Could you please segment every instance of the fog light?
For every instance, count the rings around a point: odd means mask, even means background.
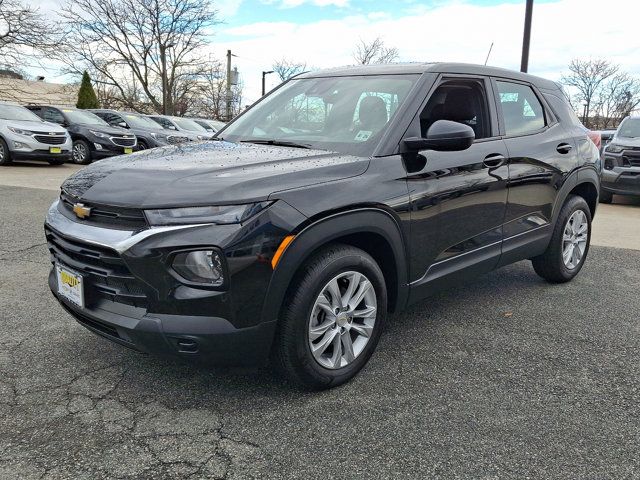
[[[14,148],[19,149],[27,149],[28,147],[29,146],[21,142],[15,141],[14,142]]]
[[[190,282],[205,284],[209,286],[221,286],[224,282],[224,274],[222,260],[219,252],[212,250],[197,250],[199,251],[181,252],[175,255],[172,264],[173,270],[186,280]]]
[[[102,145],[98,143],[94,143],[95,149],[97,150],[101,150],[103,149]]]

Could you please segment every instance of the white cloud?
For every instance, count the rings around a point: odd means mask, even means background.
[[[260,0],[265,4],[272,5],[276,5],[282,8],[291,8],[300,6],[306,3],[309,4],[322,7],[330,6],[341,7],[345,7],[349,5],[349,0]]]
[[[491,6],[476,6],[457,1],[411,12],[399,18],[363,14],[346,17],[340,20],[324,20],[303,24],[284,21],[271,23],[265,22],[220,31],[218,39],[220,43],[215,53],[220,57],[228,47],[239,57],[233,61],[243,75],[246,102],[256,100],[260,94],[261,70],[269,70],[274,60],[284,57],[318,68],[351,64],[353,48],[359,39],[372,39],[380,35],[389,46],[398,47],[401,61],[453,61],[473,63],[484,63],[490,44],[495,42],[488,64],[518,70],[520,63],[524,9],[524,5],[506,4]],[[636,53],[640,48],[640,38],[635,33],[637,21],[632,14],[616,16],[615,28],[594,20],[594,9],[602,3],[582,0],[560,0],[553,3],[537,3],[534,8],[529,72],[558,80],[572,58],[602,57],[621,65],[624,70],[640,75],[640,58]],[[635,11],[635,0],[618,0],[616,11]],[[272,87],[277,83],[271,75],[269,82]]]
[[[227,19],[235,16],[238,12],[243,0],[219,0],[214,3],[215,8],[218,12],[219,16],[223,19]]]

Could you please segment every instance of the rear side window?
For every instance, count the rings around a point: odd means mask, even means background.
[[[64,118],[62,114],[57,110],[52,108],[44,108],[44,115],[43,117],[45,121],[61,124],[65,123],[64,122]]]
[[[496,81],[497,85],[499,97],[506,133],[509,136],[523,135],[533,133],[541,129],[546,125],[543,106],[530,86],[502,81]]]

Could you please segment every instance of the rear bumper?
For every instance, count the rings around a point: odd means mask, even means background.
[[[49,287],[64,309],[70,314],[84,327],[96,334],[121,345],[140,352],[162,356],[170,356],[186,358],[213,365],[242,366],[257,366],[267,361],[272,340],[277,322],[265,322],[249,328],[236,328],[226,319],[213,316],[195,316],[156,314],[148,313],[143,309],[115,303],[104,302],[100,307],[82,308],[58,296],[57,280],[53,269],[49,276]]]

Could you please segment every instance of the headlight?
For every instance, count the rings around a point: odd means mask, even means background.
[[[623,146],[618,144],[610,143],[610,144],[606,146],[606,151],[610,153],[621,153],[626,147]]]
[[[109,138],[109,135],[98,131],[90,130],[89,130],[93,135],[99,138]]]
[[[205,137],[201,135],[197,135],[198,140],[203,140]]]
[[[169,209],[164,209],[146,210],[145,215],[150,225],[159,226],[208,223],[219,224],[232,224],[241,223],[268,207],[273,202],[260,202],[251,204],[239,205],[213,206],[205,207],[192,207]]]
[[[190,282],[204,284],[210,286],[220,286],[224,284],[224,271],[221,253],[213,249],[208,250],[201,250],[177,253],[173,258],[171,266],[176,273],[181,277]]]
[[[168,136],[166,135],[160,134],[153,132],[149,134],[156,140],[158,140],[166,142],[168,141]]]
[[[24,135],[28,136],[32,135],[32,131],[31,133],[30,131],[8,126],[10,127],[6,127],[12,132],[20,135]]]

